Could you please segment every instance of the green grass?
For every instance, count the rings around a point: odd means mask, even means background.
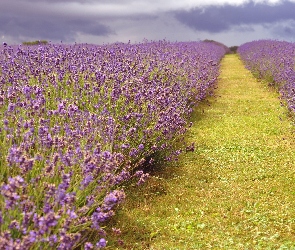
[[[279,95],[265,84],[256,80],[244,67],[237,55],[226,55],[222,62],[217,94],[197,107],[193,118],[194,124],[187,136],[187,140],[196,144],[195,151],[184,154],[176,166],[163,167],[153,173],[153,177],[142,187],[132,187],[128,189],[127,200],[111,223],[116,227],[121,228],[122,234],[118,237],[125,243],[121,246],[115,242],[115,237],[109,241],[109,249],[295,249],[295,130],[286,108],[280,105]]]

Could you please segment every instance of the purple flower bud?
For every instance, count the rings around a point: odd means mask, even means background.
[[[76,219],[78,217],[76,213],[75,214],[74,210],[68,210],[67,213],[68,214],[70,219]]]
[[[134,176],[139,177],[140,177],[145,173],[141,170],[137,171],[136,171],[134,175]]]
[[[99,243],[98,241],[96,245],[98,248],[102,248],[106,247],[107,243],[105,239],[103,238],[102,237],[99,241]]]
[[[136,157],[138,152],[137,149],[133,148],[132,148],[129,153],[129,156],[132,157]]]
[[[15,107],[15,104],[11,103],[9,103],[7,110],[9,112],[10,112],[14,111]]]
[[[107,210],[108,210],[112,209],[114,205],[121,203],[125,198],[125,194],[123,190],[115,190],[113,191],[107,195],[106,196],[104,200],[103,208]]]
[[[137,181],[137,185],[141,185],[141,184],[145,183],[145,181],[149,178],[149,174],[147,173],[142,175],[141,176],[138,182]]]
[[[29,234],[29,239],[30,243],[34,243],[35,242],[37,237],[37,233],[34,231],[30,231]]]
[[[54,235],[49,236],[49,242],[52,246],[54,243],[57,243],[58,239],[57,235],[53,234]]]
[[[131,146],[128,144],[122,144],[121,147],[123,149],[127,149]]]
[[[102,156],[106,159],[110,159],[112,155],[109,151],[104,151],[102,154]]]
[[[87,206],[89,206],[93,205],[95,201],[95,197],[92,195],[90,195],[86,197],[87,202]]]
[[[83,189],[87,187],[93,180],[93,175],[91,174],[87,174],[85,178],[82,180],[81,185],[82,190]]]
[[[90,250],[94,248],[93,244],[89,242],[86,242],[84,246],[84,249],[86,250]]]

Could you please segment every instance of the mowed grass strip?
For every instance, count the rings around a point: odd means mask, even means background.
[[[176,166],[169,166],[155,172],[153,177],[143,186],[130,188],[128,192],[128,198],[116,217],[112,222],[114,227],[121,227],[120,244],[113,240],[109,242],[109,249],[295,249],[295,142],[294,125],[288,115],[286,108],[280,105],[279,95],[265,84],[256,80],[244,67],[237,55],[226,55],[222,62],[218,86],[214,96],[197,107],[193,118],[194,124],[187,136],[189,142],[195,142],[195,151],[184,154]]]

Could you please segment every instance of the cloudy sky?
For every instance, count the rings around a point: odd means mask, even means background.
[[[239,45],[249,41],[261,39],[273,39],[291,41],[295,42],[295,0],[204,0],[67,0],[0,0],[0,41],[10,44],[19,44],[25,41],[44,40],[61,43],[86,43],[101,44],[117,42],[141,42],[145,39],[150,40],[190,41],[212,39],[223,43],[229,46]]]

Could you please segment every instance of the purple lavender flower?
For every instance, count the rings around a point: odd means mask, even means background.
[[[91,174],[87,174],[83,180],[82,180],[81,184],[81,188],[83,189],[87,187],[93,180],[93,175]]]
[[[125,194],[123,190],[115,190],[106,195],[106,196],[104,200],[103,207],[105,210],[109,210],[113,208],[113,206],[118,204],[122,202],[125,198]]]
[[[101,212],[100,209],[97,209],[96,212],[93,213],[92,218],[92,224],[93,228],[98,229],[96,230],[100,229],[100,223],[104,222],[109,218],[109,214],[107,213]]]
[[[23,178],[21,176],[17,176],[13,178],[9,177],[8,180],[8,184],[3,184],[1,187],[1,193],[5,199],[6,209],[11,209],[18,204],[18,200],[19,201],[21,197],[18,193],[19,189],[21,189],[25,187],[26,185]]]
[[[140,185],[146,182],[146,181],[149,177],[149,174],[147,173],[143,174],[140,176],[138,183],[137,181],[137,185]]]
[[[7,161],[11,164],[15,163],[19,163],[23,161],[23,154],[22,150],[15,145],[14,145],[9,149],[9,153],[7,157]]]
[[[128,144],[122,144],[121,147],[123,149],[127,149],[131,146]]]
[[[104,151],[102,154],[103,158],[106,159],[110,159],[112,155],[109,151]]]
[[[15,109],[16,105],[13,103],[9,103],[7,110],[9,112],[13,112]]]
[[[78,217],[74,210],[68,210],[67,213],[68,214],[70,219],[76,219]]]
[[[98,248],[102,248],[106,247],[107,243],[105,239],[103,238],[101,238],[96,244],[96,245]]]
[[[58,238],[56,234],[51,234],[53,235],[50,235],[48,240],[50,245],[52,246],[53,245],[58,242]]]
[[[84,249],[86,250],[90,250],[94,248],[93,244],[89,242],[86,242],[84,245]]]
[[[94,204],[95,200],[95,197],[92,195],[88,195],[86,198],[86,200],[87,204],[85,204],[89,207],[90,207]]]
[[[130,153],[129,151],[129,156],[133,158],[137,158],[136,157],[138,153],[138,150],[135,148],[131,148]]]
[[[34,231],[30,231],[29,234],[29,239],[30,243],[34,243],[37,239],[38,234]]]

